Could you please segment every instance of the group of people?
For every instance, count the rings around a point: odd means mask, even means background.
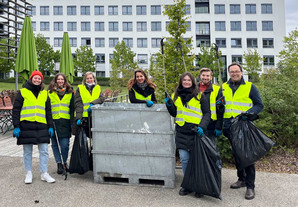
[[[85,127],[86,136],[91,136],[89,128],[91,124],[88,118],[92,105],[101,104],[105,101],[101,90],[92,72],[87,72],[84,76],[82,84],[78,85],[75,95],[64,74],[58,73],[49,85],[48,91],[44,90],[43,75],[38,71],[34,71],[29,79],[15,99],[13,110],[13,120],[14,130],[13,134],[17,139],[17,144],[23,146],[26,175],[25,183],[32,183],[32,145],[38,145],[40,161],[41,180],[51,183],[56,181],[48,173],[48,145],[51,139],[53,153],[57,164],[57,173],[62,175],[63,169],[68,168],[67,161],[71,131],[75,131],[78,126]],[[176,125],[175,141],[179,154],[183,172],[185,174],[195,137],[205,134],[216,143],[216,137],[222,136],[222,131],[229,140],[231,136],[230,128],[232,119],[242,113],[253,113],[257,114],[262,110],[263,106],[258,90],[254,85],[243,79],[242,67],[237,63],[232,63],[228,68],[230,79],[220,87],[212,83],[212,71],[206,67],[200,70],[200,81],[197,85],[194,76],[188,72],[182,73],[177,87],[172,96],[165,98],[166,106],[170,115],[175,117]],[[155,95],[156,86],[142,69],[134,71],[134,76],[128,83],[129,97],[130,103],[143,103],[150,107],[157,103]],[[246,187],[245,199],[253,199],[255,195],[254,187],[255,177],[255,168],[253,164],[243,169],[237,169],[238,181],[230,186],[234,189]],[[187,189],[181,188],[178,194],[183,196],[192,193]],[[60,157],[57,140],[59,140],[63,162]],[[203,196],[195,192],[196,197]],[[240,164],[236,162],[236,167]],[[57,139],[54,130],[56,131]]]

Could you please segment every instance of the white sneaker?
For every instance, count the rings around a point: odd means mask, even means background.
[[[49,183],[54,183],[55,181],[55,179],[50,176],[47,172],[43,173],[41,175],[41,180],[44,181],[48,182]]]
[[[27,171],[27,172],[25,180],[26,185],[27,184],[31,184],[32,182],[32,172],[31,171]]]

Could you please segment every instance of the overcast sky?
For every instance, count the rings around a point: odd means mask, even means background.
[[[286,10],[285,12],[286,16],[286,34],[291,31],[298,27],[298,0],[285,0],[285,4]]]

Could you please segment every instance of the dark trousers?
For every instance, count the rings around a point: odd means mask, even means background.
[[[253,164],[243,169],[239,169],[239,163],[236,158],[235,153],[233,148],[233,154],[235,159],[235,163],[237,170],[237,172],[238,180],[243,181],[245,181],[247,188],[254,189],[255,185],[255,178],[256,174],[255,169],[255,165]],[[226,136],[229,140],[231,144],[231,133],[230,129],[231,123],[231,119],[224,119],[224,123],[223,132],[224,136]]]

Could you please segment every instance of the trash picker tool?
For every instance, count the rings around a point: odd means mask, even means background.
[[[223,83],[222,82],[221,72],[220,63],[219,56],[218,45],[215,43],[213,43],[214,47],[213,49],[216,51],[216,54],[218,66],[219,75],[218,78],[219,76],[219,81],[222,92],[222,97],[220,97],[217,101],[216,99],[216,103],[220,102],[219,103],[218,105],[222,105],[222,104],[224,105],[225,104],[225,100],[222,86]]]
[[[58,145],[58,149],[61,161],[63,165],[63,175],[65,175],[65,179],[64,180],[68,179],[67,178],[66,164],[63,159],[61,151],[61,148],[57,134],[56,125],[55,127],[55,122],[53,121],[54,130],[57,144]]]
[[[165,64],[164,55],[165,57],[164,52],[164,41],[163,43],[164,39],[165,38],[162,38],[160,43],[161,43],[162,56],[163,60],[163,71],[164,81],[165,95],[166,99],[168,97],[170,97],[168,93],[167,94],[166,79]]]
[[[187,71],[187,70],[186,66],[183,52],[181,43],[178,43],[178,47],[179,47],[181,53],[184,66],[185,70],[186,73]]]

